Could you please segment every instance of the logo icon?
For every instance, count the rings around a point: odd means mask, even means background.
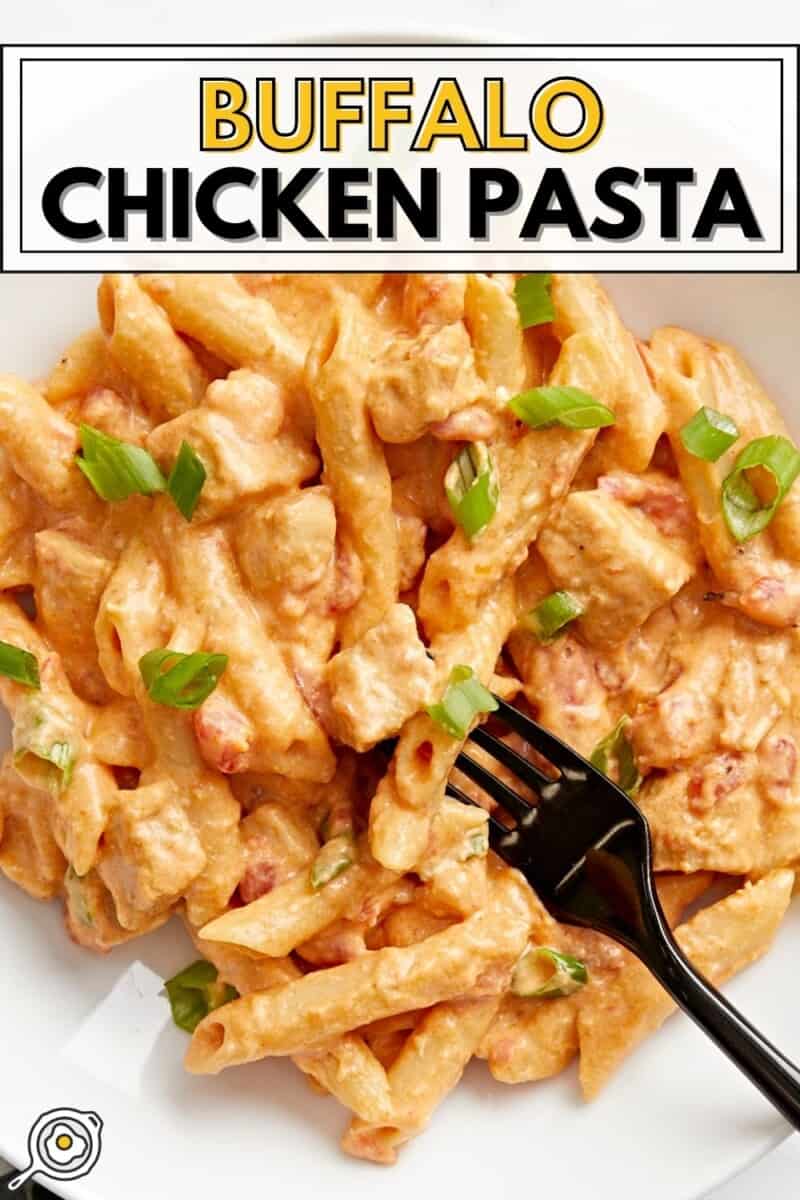
[[[28,1136],[29,1163],[20,1173],[7,1183],[8,1191],[15,1191],[36,1175],[59,1181],[75,1180],[90,1173],[98,1161],[102,1147],[101,1132],[104,1124],[96,1112],[86,1112],[71,1108],[58,1108],[42,1113],[35,1122]]]

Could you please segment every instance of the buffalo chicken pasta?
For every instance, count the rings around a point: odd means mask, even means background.
[[[598,283],[587,275],[148,275],[106,276],[98,291],[98,327],[78,338],[38,383],[0,376],[0,694],[14,725],[0,785],[0,869],[34,898],[60,900],[71,938],[101,952],[181,917],[198,958],[165,985],[175,1022],[190,1033],[187,1069],[204,1075],[273,1055],[290,1056],[312,1083],[351,1110],[344,1150],[386,1164],[422,1129],[475,1055],[504,1083],[542,1081],[578,1058],[583,1093],[594,1098],[629,1051],[671,1014],[672,1002],[632,955],[598,934],[558,925],[520,876],[488,852],[488,798],[457,772],[456,757],[475,722],[492,720],[496,695],[520,705],[634,794],[651,824],[660,901],[687,955],[717,984],[766,952],[789,904],[800,847],[800,492],[793,486],[800,464],[781,417],[735,349],[673,327],[638,342]],[[450,773],[477,807],[444,796]]]

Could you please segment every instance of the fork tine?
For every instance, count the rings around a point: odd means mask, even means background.
[[[525,817],[531,810],[530,804],[473,758],[463,752],[458,756],[457,767],[474,782],[479,786],[518,821],[523,821]]]
[[[470,805],[480,808],[484,807],[454,784],[448,782],[446,788],[446,793],[453,798],[464,804]],[[505,835],[508,831],[496,818],[489,814],[488,821],[491,839],[493,843],[498,839]]]
[[[478,726],[470,734],[471,739],[491,756],[509,769],[525,784],[541,794],[542,789],[553,783],[553,779],[508,745]]]
[[[498,709],[495,716],[503,720],[538,751],[563,772],[573,776],[576,771],[582,775],[591,774],[594,770],[578,753],[549,731],[503,700],[497,699]],[[546,782],[551,782],[545,777]]]

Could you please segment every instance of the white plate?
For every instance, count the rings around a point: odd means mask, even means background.
[[[189,1078],[180,1067],[187,1037],[169,1025],[166,1002],[153,997],[150,976],[130,966],[139,961],[163,978],[193,958],[186,936],[175,927],[100,959],[78,949],[63,935],[58,905],[39,906],[3,880],[0,884],[0,927],[3,931],[0,977],[0,1154],[24,1164],[28,1128],[43,1110],[65,1106],[96,1110],[105,1122],[103,1155],[92,1175],[62,1187],[74,1200],[213,1199],[240,1186],[298,1195],[322,1188],[329,1200],[370,1200],[378,1188],[384,1200],[451,1193],[461,1200],[484,1200],[500,1191],[597,1200],[689,1200],[702,1195],[776,1144],[787,1132],[772,1110],[685,1018],[675,1018],[629,1061],[597,1102],[583,1106],[572,1070],[553,1082],[509,1088],[492,1081],[483,1064],[472,1064],[459,1088],[436,1114],[427,1133],[403,1151],[399,1165],[388,1171],[348,1159],[336,1147],[347,1117],[334,1101],[317,1097],[290,1063],[272,1060],[210,1078]],[[789,276],[638,276],[612,276],[605,281],[630,325],[643,335],[659,323],[681,323],[707,334],[731,340],[745,351],[800,434],[800,398],[797,393],[800,278]],[[15,277],[0,277],[0,366],[34,376],[51,363],[70,338],[93,320],[93,278],[71,276]],[[800,1059],[796,962],[800,939],[800,912],[791,914],[771,955],[729,986],[729,995],[789,1055]],[[100,1007],[117,984],[116,997]]]

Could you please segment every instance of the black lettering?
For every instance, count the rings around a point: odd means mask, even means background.
[[[49,225],[62,236],[71,240],[84,241],[94,240],[103,236],[103,229],[96,220],[82,221],[78,222],[67,217],[63,210],[63,203],[68,192],[77,187],[88,186],[98,189],[104,177],[100,171],[89,167],[72,167],[59,172],[48,181],[42,195],[42,212]]]
[[[717,172],[692,235],[697,240],[712,240],[719,226],[739,226],[747,240],[761,240],[763,236],[737,171],[733,168],[720,168]],[[730,202],[730,207],[724,207],[726,200]]]
[[[244,186],[252,189],[256,181],[256,174],[247,168],[228,167],[213,172],[199,183],[195,200],[195,209],[198,217],[204,227],[216,237],[231,241],[247,240],[257,236],[256,227],[251,220],[230,221],[220,216],[216,207],[219,194],[231,186]]]
[[[522,239],[538,239],[543,226],[565,226],[574,239],[589,239],[589,234],[582,216],[566,176],[561,168],[546,168],[543,174],[520,233]]]
[[[520,182],[511,171],[500,168],[474,168],[469,170],[469,236],[473,239],[486,239],[488,235],[488,215],[512,212],[520,200]],[[491,184],[499,189],[493,197],[488,194]]]
[[[645,184],[658,186],[660,190],[660,236],[664,239],[678,239],[680,235],[680,187],[684,184],[694,184],[697,176],[692,168],[661,167],[659,168],[644,168],[643,177]]]
[[[172,173],[172,193],[171,198],[172,234],[175,239],[187,240],[191,239],[191,171],[187,168],[175,168]]]
[[[301,168],[282,189],[279,168],[263,168],[262,173],[262,238],[269,240],[280,240],[280,218],[284,216],[305,240],[324,240],[325,236],[296,203],[321,174],[319,168]]]
[[[144,194],[130,194],[127,190],[127,170],[115,167],[108,170],[108,236],[114,240],[125,240],[127,236],[127,217],[130,212],[144,212],[147,239],[162,239],[165,234],[165,203],[164,196],[165,172],[159,168],[147,168]]]
[[[370,172],[368,168],[333,168],[329,170],[328,189],[328,236],[332,239],[349,238],[359,240],[368,240],[370,235],[369,223],[363,222],[349,222],[347,218],[350,212],[362,212],[369,211],[369,199],[367,195],[360,194],[350,195],[349,190],[350,186],[360,184],[370,184]]]
[[[615,190],[617,186],[624,185],[634,188],[638,186],[640,179],[639,173],[630,168],[620,167],[610,167],[600,173],[595,181],[595,192],[597,197],[604,205],[620,215],[622,219],[616,222],[611,222],[599,217],[593,220],[590,227],[591,233],[598,237],[612,241],[623,241],[635,237],[641,229],[643,222],[641,210],[635,200],[628,196],[621,195]]]
[[[419,202],[414,197],[394,168],[377,168],[377,214],[376,231],[378,239],[393,239],[396,235],[396,211],[398,207],[402,210],[416,233],[423,239],[436,239],[438,235],[439,178],[437,168],[424,168],[420,169]]]

